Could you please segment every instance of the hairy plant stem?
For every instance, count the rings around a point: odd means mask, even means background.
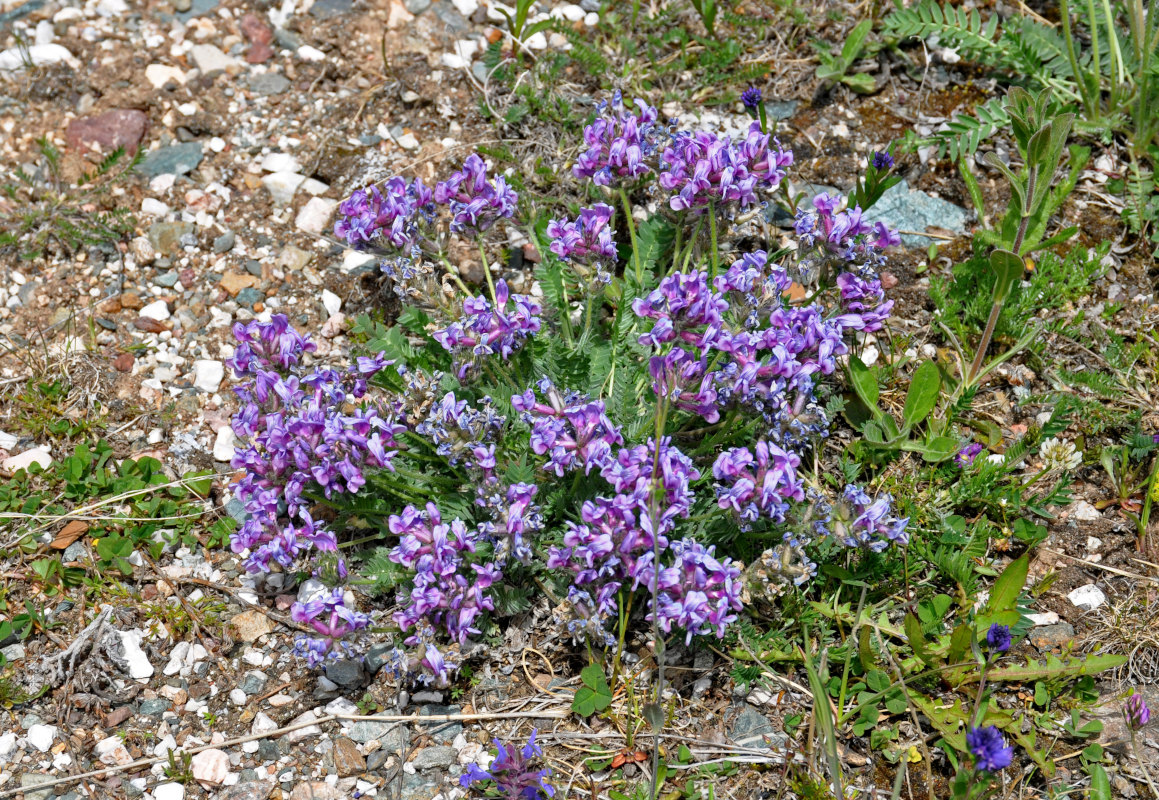
[[[1010,288],[1008,286],[1003,297],[995,298],[984,332],[974,359],[965,377],[965,383],[969,385],[975,381],[980,371],[1004,304]],[[1037,177],[1037,167],[1031,167],[1028,175],[1025,200],[1022,205],[1020,223],[1011,251],[1021,258],[1021,249],[1032,212],[1031,207],[1036,189]]]
[[[625,189],[621,186],[619,189],[619,194],[624,211],[632,248],[635,271],[637,282],[641,287],[644,284],[642,263],[635,224],[632,214],[631,204]]]
[[[649,512],[651,517],[653,544],[653,578],[651,590],[652,600],[652,629],[657,670],[654,705],[657,713],[662,714],[662,704],[664,683],[665,647],[659,622],[659,590],[660,556],[658,516],[660,497],[666,493],[660,473],[660,451],[663,434],[665,430],[668,407],[668,397],[660,397],[655,411],[652,487]],[[652,745],[650,799],[655,800],[658,796],[658,778],[659,756],[663,718],[659,724],[652,721],[653,740]]]
[[[481,260],[482,270],[484,274],[488,288],[494,311],[498,312],[498,304],[494,285],[489,266],[488,261],[482,241],[477,242]]]
[[[1092,119],[1097,119],[1097,112],[1085,74],[1080,69],[1074,43],[1074,37],[1071,25],[1069,6],[1069,0],[1060,0],[1059,11],[1068,58],[1070,62],[1072,73],[1078,83],[1081,97],[1087,116]]]
[[[1136,731],[1128,726],[1132,748],[1134,754],[1148,786],[1153,796],[1159,799],[1159,792],[1146,765],[1146,760],[1141,756],[1136,739]]]
[[[709,219],[711,247],[711,269],[710,282],[717,276],[719,269],[719,260],[716,210],[715,201],[709,201]]]
[[[438,257],[442,262],[447,272],[453,279],[458,286],[466,295],[471,296],[472,292],[468,288],[462,280],[457,267],[452,264],[444,253],[440,250]]]

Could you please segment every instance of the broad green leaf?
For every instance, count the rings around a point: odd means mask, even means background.
[[[1098,764],[1092,764],[1089,768],[1089,773],[1091,780],[1090,790],[1088,796],[1088,800],[1111,800],[1112,794],[1109,779],[1106,772],[1102,766]]]
[[[989,259],[991,268],[995,275],[996,280],[993,292],[993,298],[996,303],[1004,302],[1016,282],[1021,279],[1025,268],[1022,258],[1009,250],[1001,249],[995,249],[991,254]]]
[[[933,667],[937,666],[938,662],[929,649],[920,620],[912,612],[906,614],[904,621],[904,628],[908,642],[915,653],[926,665]]]
[[[870,94],[876,90],[876,83],[873,77],[867,73],[856,73],[851,75],[847,75],[842,78],[842,82],[858,93],[863,94]]]
[[[1009,564],[996,581],[992,589],[985,609],[991,613],[1015,609],[1018,598],[1023,589],[1027,578],[1029,566],[1029,553],[1022,556]]]
[[[848,35],[841,53],[841,59],[847,67],[856,61],[864,45],[865,39],[872,30],[873,20],[865,19],[856,25]]]
[[[903,427],[910,428],[922,421],[926,418],[936,405],[941,385],[941,377],[936,364],[932,361],[924,361],[914,373],[910,384],[902,414]]]
[[[879,389],[875,376],[859,357],[851,355],[849,359],[849,371],[851,384],[858,397],[872,409],[877,409],[879,397]]]
[[[922,448],[922,456],[925,461],[932,463],[938,463],[946,460],[953,456],[959,449],[959,441],[953,437],[938,436],[932,438],[925,442]]]

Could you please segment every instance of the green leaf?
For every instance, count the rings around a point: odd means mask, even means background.
[[[1009,564],[995,582],[985,609],[991,613],[1011,610],[1015,610],[1018,598],[1022,591],[1027,578],[1029,566],[1029,554],[1025,554]]]
[[[846,75],[841,78],[842,82],[859,94],[870,94],[876,90],[876,83],[873,77],[867,73],[857,73],[850,75]]]
[[[925,361],[918,368],[912,377],[902,414],[903,427],[910,428],[922,421],[926,418],[936,405],[941,385],[941,376],[936,364],[932,361]]]
[[[1090,790],[1088,796],[1088,800],[1111,800],[1112,794],[1109,779],[1106,772],[1102,766],[1098,764],[1092,764],[1089,768],[1089,773],[1091,780]]]
[[[993,292],[994,302],[1000,303],[1005,301],[1015,283],[1021,279],[1025,266],[1021,257],[1011,251],[1003,249],[995,249],[990,255],[989,259],[991,268],[995,275],[996,280]]]
[[[586,717],[594,713],[605,710],[611,703],[612,696],[601,666],[597,664],[592,664],[581,671],[581,680],[584,685],[577,689],[573,701],[572,710]]]
[[[930,439],[923,444],[921,451],[923,460],[932,463],[939,463],[952,457],[959,450],[959,442],[955,437],[938,436]]]
[[[841,53],[841,59],[847,67],[856,61],[864,45],[865,39],[871,31],[873,24],[872,20],[866,19],[856,25],[848,34]]]
[[[862,401],[873,410],[877,408],[879,397],[879,389],[875,376],[858,356],[851,355],[849,359],[849,371],[851,384],[855,392]]]
[[[212,470],[201,470],[184,473],[183,478],[186,486],[197,495],[203,498],[208,497],[212,487],[212,480],[214,474]]]
[[[911,612],[906,614],[904,621],[904,628],[908,642],[915,653],[927,666],[933,667],[938,666],[938,662],[929,649],[920,620]]]

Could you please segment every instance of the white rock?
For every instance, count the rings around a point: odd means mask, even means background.
[[[96,7],[97,14],[102,17],[110,18],[119,16],[129,9],[125,0],[100,0]]]
[[[198,781],[209,784],[222,784],[229,773],[230,762],[228,754],[218,749],[208,749],[193,756],[191,766],[193,777]]]
[[[1055,612],[1047,612],[1043,613],[1027,614],[1027,619],[1031,621],[1032,625],[1036,627],[1056,624],[1060,622],[1060,616]]]
[[[451,0],[456,9],[465,17],[470,18],[478,8],[478,0]]]
[[[317,724],[307,724],[303,727],[289,732],[285,735],[285,739],[289,742],[296,742],[314,736],[321,735],[322,730]],[[288,726],[292,726],[307,723],[313,723],[317,718],[313,711],[309,710],[291,720]]]
[[[451,69],[465,69],[470,67],[473,55],[478,51],[479,44],[473,40],[460,40],[455,42],[452,53],[445,53],[441,56],[443,65]]]
[[[149,64],[145,70],[145,77],[155,89],[159,89],[163,87],[170,81],[174,81],[183,86],[186,82],[185,72],[179,68],[167,65],[157,64]]]
[[[228,70],[237,66],[238,62],[215,46],[208,44],[194,45],[189,54],[193,61],[202,74],[207,76]]]
[[[218,153],[222,152],[226,148],[226,143],[222,138],[215,136],[210,139],[208,144],[211,151]]]
[[[373,264],[378,260],[376,256],[367,253],[354,250],[346,250],[343,254],[343,259],[341,269],[344,272],[348,272],[368,264]]]
[[[329,317],[336,315],[341,310],[342,300],[338,295],[328,290],[324,289],[321,296],[322,303]]]
[[[588,27],[594,27],[598,26],[600,19],[598,12],[588,12],[584,18],[584,24]]]
[[[0,71],[18,71],[24,69],[29,62],[34,66],[45,66],[63,62],[72,65],[79,64],[69,50],[59,44],[33,44],[25,49],[13,47],[0,52]]]
[[[270,193],[275,203],[279,205],[286,205],[291,202],[295,193],[305,180],[305,176],[291,171],[279,171],[262,177],[262,183]]]
[[[118,631],[125,657],[129,666],[129,676],[135,680],[149,678],[154,674],[154,668],[140,646],[140,642],[144,635],[140,630]]]
[[[351,701],[343,697],[338,697],[328,703],[324,710],[327,715],[356,715],[360,713],[358,707]]]
[[[9,731],[0,736],[0,760],[6,759],[17,749],[17,738],[15,732]]]
[[[112,766],[128,764],[133,760],[120,737],[112,736],[102,740],[95,745],[94,752],[101,763]]]
[[[543,32],[536,32],[525,40],[525,44],[529,49],[538,50],[546,49],[548,42],[547,38]]]
[[[558,15],[569,21],[574,22],[582,20],[585,16],[585,12],[580,6],[573,4],[568,4],[557,8],[552,11],[553,16]]]
[[[194,360],[193,368],[194,374],[194,386],[211,394],[217,392],[225,374],[224,365],[221,361],[205,359]]]
[[[311,62],[319,62],[325,60],[325,54],[321,51],[309,45],[302,45],[296,50],[296,55],[303,60]]]
[[[11,451],[17,444],[19,440],[16,436],[0,430],[0,449]]]
[[[1079,521],[1085,521],[1089,522],[1101,519],[1102,515],[1096,507],[1084,500],[1079,500],[1074,505],[1072,512],[1073,518]]]
[[[147,305],[140,310],[139,316],[161,321],[168,319],[171,315],[165,300],[158,300]]]
[[[155,217],[162,217],[168,215],[171,210],[168,205],[154,198],[148,197],[142,201],[141,210],[143,214]]]
[[[226,426],[221,428],[217,433],[213,448],[213,456],[216,461],[227,462],[231,461],[235,453],[235,448],[236,436],[230,427]]]
[[[1098,587],[1093,584],[1088,584],[1079,587],[1068,594],[1068,598],[1072,604],[1086,611],[1091,611],[1097,608],[1106,602],[1106,596]]]
[[[254,719],[251,728],[251,734],[256,736],[260,735],[264,735],[278,729],[279,725],[263,712],[258,712]]]
[[[209,655],[206,649],[199,643],[191,644],[183,641],[176,644],[170,654],[170,658],[163,671],[163,675],[170,676],[181,674],[186,675],[190,674],[195,664]]]
[[[335,208],[339,202],[335,200],[313,196],[302,208],[297,215],[295,222],[297,228],[305,232],[317,235],[321,234],[326,228]]]
[[[420,143],[413,133],[408,132],[396,138],[397,144],[404,149],[409,151],[413,151],[420,148]]]
[[[183,800],[185,793],[185,789],[183,785],[176,783],[167,783],[156,786],[152,791],[154,800]]]
[[[31,725],[26,735],[27,742],[41,752],[46,752],[51,748],[58,729],[54,726],[39,724]]]
[[[263,171],[268,172],[298,172],[301,168],[300,162],[292,155],[288,153],[278,152],[267,154],[263,159],[260,166]]]
[[[27,470],[33,464],[39,464],[42,469],[47,469],[53,462],[50,452],[46,447],[40,446],[9,457],[0,462],[0,469],[8,473],[13,473],[21,469]]]
[[[177,744],[175,738],[170,734],[163,737],[159,743],[153,749],[153,755],[158,758],[166,758],[169,752],[177,749]]]
[[[1102,540],[1096,537],[1088,537],[1086,541],[1086,546],[1087,550],[1093,552],[1099,550],[1103,544]]]
[[[238,688],[230,690],[229,697],[230,701],[235,705],[242,706],[247,702],[247,696],[245,692]]]
[[[323,182],[312,178],[307,178],[301,185],[300,189],[313,196],[317,196],[325,193],[331,187]]]
[[[35,44],[52,44],[55,40],[55,31],[52,23],[46,19],[42,19],[37,23],[35,31]]]
[[[880,355],[880,351],[874,346],[870,345],[865,347],[861,355],[861,359],[866,366],[871,366],[876,363]]]

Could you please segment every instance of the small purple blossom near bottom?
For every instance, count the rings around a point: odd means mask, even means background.
[[[1137,731],[1149,724],[1151,717],[1151,710],[1142,695],[1135,694],[1127,699],[1124,710],[1127,718],[1128,727],[1133,731]]]
[[[984,448],[980,443],[972,442],[961,448],[954,458],[955,464],[960,468],[964,468],[972,465]]]
[[[995,623],[990,626],[986,636],[986,642],[988,647],[992,653],[1003,653],[1009,650],[1011,643],[1011,634],[1008,626]]]
[[[539,800],[555,797],[555,789],[548,781],[552,771],[548,768],[537,769],[532,761],[542,755],[542,749],[535,741],[537,731],[533,729],[527,744],[521,748],[503,744],[497,739],[492,740],[498,752],[486,771],[475,764],[468,765],[466,772],[459,778],[462,788],[469,788],[477,782],[493,781],[499,797],[511,800]]]
[[[977,769],[990,772],[995,772],[1009,766],[1013,759],[1013,748],[1007,745],[1004,736],[994,725],[969,729],[966,735],[966,743],[975,760]]]

